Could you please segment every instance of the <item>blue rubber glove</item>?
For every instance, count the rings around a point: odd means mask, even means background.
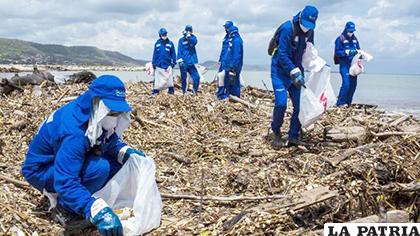
[[[144,152],[131,148],[128,148],[125,152],[122,162],[124,164],[129,158],[132,154],[136,154],[140,156],[145,156]]]
[[[353,50],[349,50],[348,53],[349,56],[354,56],[358,53],[357,50],[351,49]]]
[[[295,87],[299,88],[303,86],[305,87],[304,75],[303,74],[300,70],[299,68],[296,68],[292,70],[291,75],[292,82]]]
[[[91,221],[97,228],[100,234],[104,236],[123,236],[123,230],[122,225],[119,218],[105,202],[103,199],[98,198],[92,205],[91,210]]]

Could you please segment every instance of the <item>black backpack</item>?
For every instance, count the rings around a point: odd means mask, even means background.
[[[335,51],[334,53],[334,58],[333,56],[334,64],[338,65],[336,64],[339,64],[339,59],[338,55],[336,55]],[[344,37],[341,33],[340,37],[339,35],[341,43],[345,42],[344,41]]]
[[[278,47],[278,39],[280,32],[281,27],[282,29],[283,24],[277,28],[274,34],[269,43],[268,48],[268,54],[269,56],[273,56],[274,53]],[[294,25],[292,21],[293,30],[292,37],[293,40],[296,35],[295,25]]]

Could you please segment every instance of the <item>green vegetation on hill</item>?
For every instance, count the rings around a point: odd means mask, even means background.
[[[129,66],[144,65],[145,61],[134,59],[115,51],[102,50],[95,47],[85,46],[70,46],[70,47],[52,44],[42,44],[14,39],[0,38],[0,64],[52,64],[75,65],[101,65],[124,66]]]

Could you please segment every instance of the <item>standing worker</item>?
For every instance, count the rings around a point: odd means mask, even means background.
[[[293,106],[293,113],[292,113],[287,146],[295,146],[303,144],[299,139],[301,125],[298,117],[300,108],[300,94],[301,88],[305,84],[302,63],[302,56],[306,47],[307,42],[313,43],[314,39],[314,30],[316,21],[318,17],[318,10],[313,6],[305,6],[305,8],[293,17],[292,21],[287,21],[280,26],[276,31],[275,35],[270,43],[269,54],[272,54],[271,73],[272,83],[275,96],[275,104],[273,112],[273,117],[271,125],[272,130],[275,136],[272,145],[277,149],[286,145],[281,138],[281,130],[287,105],[287,92],[289,93]],[[274,42],[275,47],[271,47]],[[270,48],[274,50],[270,52]]]
[[[165,84],[170,84],[168,91],[169,94],[174,94],[173,75],[172,70],[176,63],[176,54],[174,45],[172,41],[167,36],[168,32],[165,28],[161,28],[158,33],[159,34],[159,38],[156,42],[154,46],[152,64],[155,71],[155,83],[159,80],[165,80]],[[154,87],[152,92],[152,96],[159,93],[159,89]]]
[[[226,21],[223,26],[226,33],[223,39],[222,43],[222,47],[218,62],[218,67],[219,65],[218,71],[219,73],[223,71],[223,65],[222,63],[225,55],[228,50],[229,44],[229,36],[228,29],[232,26],[234,25],[232,21]],[[223,99],[224,85],[224,83],[222,87],[222,85],[219,80],[218,83],[218,88],[216,94],[216,95],[219,99]]]
[[[228,44],[227,52],[226,52],[222,61],[222,68],[225,72],[224,81],[224,91],[222,96],[221,94],[221,98],[228,98],[230,94],[235,96],[240,97],[240,74],[242,69],[243,61],[243,41],[239,34],[238,28],[235,26],[231,26],[228,30],[229,37]]]
[[[143,153],[128,146],[121,140],[122,132],[128,127],[131,108],[126,100],[124,83],[118,78],[110,75],[103,75],[94,80],[87,91],[73,101],[53,112],[41,125],[31,142],[22,167],[22,174],[29,183],[38,190],[48,196],[54,194],[58,196],[58,205],[55,210],[59,212],[57,219],[66,229],[79,216],[93,223],[102,235],[122,235],[122,225],[118,217],[102,198],[94,198],[93,194],[104,186],[111,177],[116,174],[125,162],[130,158],[144,157]]]
[[[180,69],[181,73],[181,85],[183,94],[187,93],[187,73],[189,73],[193,82],[193,91],[195,95],[197,94],[199,87],[200,80],[200,76],[197,70],[196,65],[198,61],[195,45],[196,46],[198,41],[196,36],[193,33],[193,29],[191,25],[186,25],[185,29],[183,32],[183,36],[179,39],[178,46],[178,52],[177,56]]]
[[[335,64],[339,64],[339,69],[342,79],[342,85],[339,92],[337,103],[337,107],[347,107],[351,105],[353,98],[354,93],[356,89],[357,83],[357,76],[350,76],[349,71],[353,57],[357,54],[360,49],[359,41],[354,34],[356,30],[354,22],[346,22],[345,28],[340,36],[338,36],[335,42],[335,51],[334,60]]]

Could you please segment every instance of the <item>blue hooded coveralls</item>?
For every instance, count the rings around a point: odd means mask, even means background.
[[[90,220],[90,208],[95,199],[92,194],[102,188],[106,183],[122,166],[117,160],[118,153],[126,144],[114,133],[108,139],[104,139],[105,133],[100,137],[102,144],[96,147],[94,152],[89,140],[85,135],[92,110],[92,98],[99,97],[111,111],[126,112],[132,110],[125,101],[125,91],[124,84],[115,76],[104,75],[94,80],[88,90],[74,101],[67,104],[52,113],[41,125],[30,144],[22,169],[23,176],[30,184],[40,191],[45,190],[54,193],[58,193],[58,204],[70,211],[84,216]],[[124,106],[114,105],[124,103]]]
[[[187,73],[189,73],[193,82],[193,89],[195,94],[198,92],[200,80],[200,76],[195,65],[198,61],[197,55],[195,47],[198,41],[195,35],[191,34],[190,38],[185,35],[179,39],[178,44],[178,48],[177,59],[183,59],[183,66],[180,67],[181,75],[181,85],[183,93],[185,94],[187,90]]]
[[[224,87],[223,92],[219,98],[220,99],[228,98],[230,94],[235,96],[240,97],[240,74],[242,69],[243,63],[243,41],[239,34],[237,26],[231,26],[228,30],[229,38],[227,51],[224,56],[222,62],[222,68],[225,72],[224,81]],[[229,71],[234,71],[236,74],[235,78],[232,81],[229,74]]]
[[[220,63],[220,65],[218,69],[218,72],[221,72],[223,69],[223,63],[225,55],[228,50],[229,44],[229,35],[228,30],[232,25],[233,27],[233,22],[229,21],[228,21],[222,26],[224,26],[226,33],[226,34],[223,39],[222,43],[222,47],[218,62]],[[223,86],[219,86],[217,90],[216,95],[219,99],[222,99],[224,88]]]
[[[294,68],[299,67],[303,74],[302,60],[302,56],[306,47],[306,42],[314,42],[313,30],[309,30],[306,34],[302,31],[299,25],[299,14],[294,16],[292,21],[287,21],[280,26],[278,37],[278,48],[272,57],[271,72],[272,83],[275,97],[275,106],[273,112],[273,121],[272,119],[271,127],[274,133],[279,134],[282,126],[287,105],[287,92],[289,93],[293,106],[293,110],[289,132],[289,139],[296,139],[298,138],[301,126],[300,122],[298,118],[300,107],[300,88],[295,87],[292,83],[290,73]],[[292,38],[294,34],[296,36]]]
[[[335,45],[335,54],[339,60],[339,69],[342,79],[342,85],[340,89],[337,102],[337,106],[347,105],[350,106],[352,102],[353,98],[357,85],[357,76],[353,76],[349,75],[349,71],[353,57],[347,54],[345,50],[359,50],[360,46],[358,41],[354,34],[350,38],[347,34],[348,31],[347,26],[340,36],[336,38]]]
[[[163,69],[167,69],[169,66],[174,67],[176,63],[176,54],[174,45],[172,41],[168,39],[164,40],[160,37],[156,42],[154,46],[153,57],[152,59],[152,63],[154,67],[158,67]],[[174,87],[170,87],[169,89],[168,87],[168,93],[173,94],[174,94]],[[160,92],[157,90],[153,90],[152,94],[156,94]]]

